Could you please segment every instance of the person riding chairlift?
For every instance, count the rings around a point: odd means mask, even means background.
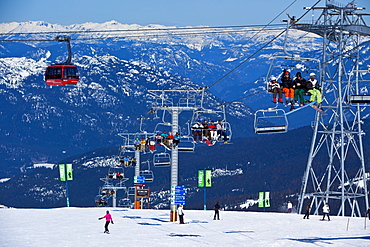
[[[307,80],[307,89],[310,94],[311,94],[310,101],[311,102],[315,101],[316,99],[316,102],[319,106],[322,102],[321,87],[316,79],[316,74],[314,73],[310,73],[310,79]]]
[[[280,85],[277,81],[277,78],[275,76],[271,76],[271,80],[268,85],[269,87],[269,91],[273,93],[273,103],[275,103],[277,102],[276,97],[277,99],[277,93],[279,96],[278,102],[283,103],[282,96],[282,90]]]
[[[167,137],[167,145],[170,149],[171,148],[173,143],[174,138],[174,134],[173,136],[172,132],[169,132],[168,136]]]
[[[227,143],[228,142],[228,138],[225,130],[224,129],[223,125],[221,120],[219,120],[216,126],[217,130],[217,134],[219,139],[221,139],[221,135],[223,138],[224,143]]]
[[[196,141],[202,142],[202,132],[203,126],[199,121],[192,126],[192,127],[194,142],[198,142]]]
[[[290,77],[290,72],[284,69],[283,75],[281,79],[282,83],[282,90],[285,94],[286,105],[291,105],[293,104],[294,96],[293,82],[291,78]]]
[[[215,123],[213,122],[215,121],[211,121],[211,122],[208,126],[208,128],[210,132],[211,140],[216,140],[217,138],[217,127]]]
[[[294,95],[294,102],[295,100],[294,106],[298,106],[298,99],[300,103],[300,106],[304,106],[304,101],[305,103],[304,97],[304,93],[306,90],[306,80],[303,78],[302,77],[301,72],[298,72],[297,71],[295,80],[293,81]]]
[[[180,142],[181,138],[180,134],[177,132],[174,137],[173,143],[174,147],[178,146]]]

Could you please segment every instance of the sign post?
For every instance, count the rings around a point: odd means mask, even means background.
[[[172,186],[171,189],[171,204],[178,205],[185,205],[186,195],[186,187],[184,186]]]
[[[205,177],[206,177],[205,181],[206,179],[206,187],[211,187],[212,185],[212,174],[211,170],[206,170]]]
[[[258,207],[263,207],[265,212],[265,210],[266,207],[270,207],[270,192],[259,192],[258,203]]]
[[[185,205],[186,195],[186,187],[184,186],[171,186],[171,196],[170,201],[171,205]],[[171,222],[173,222],[177,220],[176,217],[177,214],[172,214]]]
[[[68,181],[72,181],[73,179],[73,171],[72,164],[59,164],[59,167],[60,181],[65,181],[66,183],[66,199],[67,207],[71,206],[70,205],[69,200],[69,196]]]
[[[204,195],[204,210],[208,209],[207,208],[206,203],[206,188],[212,186],[212,174],[211,170],[198,170],[198,187],[203,187]]]
[[[135,209],[142,209],[143,207],[143,202],[144,198],[147,198],[149,201],[149,196],[147,197],[142,197],[138,196],[138,193],[141,192],[139,188],[144,188],[146,182],[145,180],[145,176],[134,176],[135,195],[135,199],[134,206]],[[141,200],[136,200],[139,199]]]

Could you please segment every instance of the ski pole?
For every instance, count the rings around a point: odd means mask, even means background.
[[[367,219],[366,215],[366,213],[364,219],[365,219],[364,224],[364,230],[366,230],[366,217]]]

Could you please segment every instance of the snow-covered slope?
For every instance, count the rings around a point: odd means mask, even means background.
[[[181,225],[177,222],[169,222],[169,211],[159,210],[127,210],[108,208],[113,218],[114,224],[109,225],[110,234],[103,234],[105,221],[97,219],[105,215],[105,208],[69,208],[47,209],[0,209],[0,218],[2,222],[2,229],[0,234],[1,246],[5,247],[24,246],[32,247],[47,246],[87,246],[91,247],[112,246],[264,246],[370,246],[369,229],[364,230],[364,223],[369,224],[368,219],[366,223],[363,218],[351,218],[331,216],[331,221],[319,221],[323,216],[311,216],[309,220],[303,220],[301,215],[291,214],[241,212],[221,211],[221,220],[213,220],[213,211],[187,210],[185,205],[185,224]]]

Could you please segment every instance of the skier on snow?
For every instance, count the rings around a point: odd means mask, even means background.
[[[306,211],[304,216],[303,219],[307,219],[305,218],[309,219],[310,205],[310,204],[309,202],[306,206]]]
[[[179,216],[180,224],[184,224],[184,216],[183,205],[179,205],[178,209],[177,211]]]
[[[323,209],[323,216],[322,220],[326,219],[325,218],[326,215],[328,219],[329,222],[330,220],[329,214],[330,210],[328,203],[324,203],[326,204],[324,205],[322,211]]]
[[[115,224],[113,222],[113,221],[112,217],[108,210],[106,211],[106,215],[102,217],[98,218],[98,220],[100,220],[104,218],[106,219],[105,228],[104,234],[105,233],[109,234],[109,230],[108,227],[109,223]]]
[[[219,212],[220,206],[218,202],[217,202],[214,207],[215,212],[214,216],[214,220],[216,220],[216,217],[218,221],[220,219],[219,216]]]

